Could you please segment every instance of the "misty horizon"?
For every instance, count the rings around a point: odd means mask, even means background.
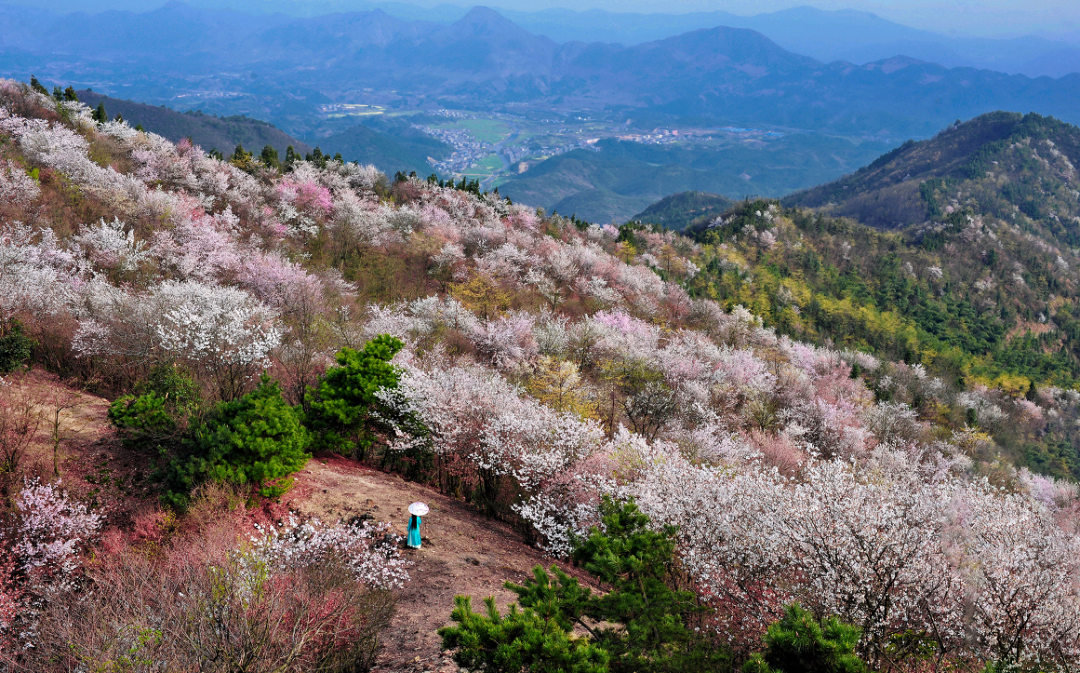
[[[826,12],[871,14],[878,18],[907,27],[940,34],[947,37],[1007,39],[1032,36],[1072,43],[1080,42],[1080,6],[1058,0],[1048,0],[1033,5],[1013,0],[972,4],[961,1],[897,2],[886,0],[825,0],[814,3],[784,0],[749,1],[681,0],[662,2],[651,0],[587,0],[571,3],[564,0],[502,0],[486,4],[495,10],[537,14],[553,12],[582,15],[597,11],[618,15],[644,14],[685,16],[724,13],[744,18],[756,17],[809,7]],[[315,16],[335,12],[363,11],[378,7],[404,18],[427,16],[436,21],[452,21],[477,4],[442,0],[394,0],[390,2],[374,2],[367,0],[226,0],[222,2],[192,0],[186,4],[208,8],[225,8],[254,13],[281,12],[294,15]],[[107,0],[101,3],[82,0],[8,0],[5,4],[38,8],[61,12],[151,11],[169,3],[156,0]]]

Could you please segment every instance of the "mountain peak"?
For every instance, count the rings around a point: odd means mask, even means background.
[[[500,31],[510,31],[516,33],[528,33],[524,29],[511,21],[495,10],[485,6],[475,6],[463,17],[454,23],[451,28],[458,31],[467,30],[477,35],[490,34]]]

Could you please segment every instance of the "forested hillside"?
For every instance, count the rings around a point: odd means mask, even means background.
[[[732,200],[720,195],[703,192],[681,192],[661,199],[631,218],[632,222],[655,225],[674,231],[685,229],[696,222],[710,221],[719,215],[725,214],[736,205]]]
[[[588,150],[583,149],[550,158],[524,172],[499,183],[499,190],[511,199],[601,223],[622,223],[660,198],[689,190],[698,190],[742,198],[746,195],[782,196],[868,163],[889,146],[878,142],[854,143],[846,139],[804,134],[795,134],[765,142],[735,139],[719,145],[652,145],[604,139]]]
[[[283,158],[289,146],[302,155],[311,151],[313,147],[291,137],[268,123],[243,116],[218,117],[197,112],[180,113],[164,106],[157,107],[98,94],[89,90],[76,91],[78,99],[95,109],[102,105],[105,112],[111,119],[119,115],[133,127],[139,126],[177,143],[186,138],[207,151],[217,150],[223,154],[231,154],[237,145],[242,145],[250,151],[258,152],[267,145],[273,147]]]
[[[424,176],[431,174],[433,169],[429,159],[441,160],[450,155],[453,148],[447,144],[412,127],[408,121],[398,120],[370,120],[335,133],[319,141],[320,145],[327,154],[340,154],[348,161],[355,161],[376,166],[387,174],[406,173],[414,172]]]
[[[984,315],[980,295],[1017,273],[1005,296],[1018,315],[1053,285],[1055,307],[1075,288],[1072,262],[1027,234],[992,230],[975,216],[937,232],[940,248],[766,202],[746,204],[687,237],[640,227],[599,226],[542,213],[466,183],[448,187],[319,156],[278,165],[245,155],[226,161],[116,121],[95,120],[89,108],[3,80],[0,89],[0,339],[3,420],[39,418],[36,403],[23,401],[28,365],[61,374],[75,387],[105,395],[125,460],[155,467],[137,516],[120,519],[91,494],[81,500],[54,482],[56,468],[22,463],[27,424],[5,424],[0,551],[0,661],[14,670],[131,670],[166,662],[180,670],[356,671],[366,669],[408,570],[387,527],[358,516],[331,522],[302,521],[276,503],[314,453],[401,474],[514,525],[550,555],[573,558],[595,579],[597,592],[558,570],[510,587],[522,609],[474,613],[464,597],[444,609],[454,625],[439,632],[460,666],[592,671],[791,671],[792,634],[810,634],[816,658],[844,670],[1070,670],[1080,664],[1080,497],[1075,482],[1046,474],[1076,474],[1068,437],[1080,417],[1080,400],[1066,366],[1032,386],[1001,375],[1006,360],[980,359],[974,339],[1008,345],[1009,329]],[[948,263],[965,245],[1000,251],[970,278]],[[878,306],[907,300],[906,313]]]
[[[951,126],[927,141],[906,143],[843,179],[786,197],[783,204],[823,208],[830,213],[847,216],[876,228],[891,229],[932,222],[942,224],[955,213],[968,213],[1008,223],[1058,245],[1075,247],[1080,239],[1080,184],[1075,167],[1080,158],[1080,128],[1046,116],[996,112]]]

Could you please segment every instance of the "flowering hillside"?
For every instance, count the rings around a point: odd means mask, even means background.
[[[1033,434],[1076,420],[1080,394],[1045,386],[1030,400],[935,379],[920,366],[885,361],[866,353],[814,347],[778,335],[742,306],[731,310],[687,292],[703,263],[700,245],[670,233],[638,232],[630,246],[615,227],[580,224],[491,196],[406,178],[391,185],[373,169],[352,164],[296,162],[283,173],[249,162],[227,163],[115,122],[96,124],[78,102],[58,103],[13,82],[0,83],[0,337],[23,331],[34,340],[33,359],[112,396],[142,391],[163,366],[188,375],[204,401],[255,405],[279,393],[258,376],[266,370],[304,417],[354,430],[358,423],[330,413],[327,371],[376,371],[375,361],[393,356],[394,371],[378,369],[390,383],[365,400],[371,430],[354,434],[355,455],[477,503],[493,515],[518,522],[546,551],[562,556],[597,520],[602,495],[634,500],[655,524],[679,525],[677,553],[689,584],[712,611],[705,626],[718,643],[744,657],[793,600],[819,616],[834,615],[861,628],[859,652],[875,668],[1003,665],[1062,670],[1080,665],[1080,559],[1076,535],[1080,505],[1075,485],[1014,468],[1000,458],[991,433],[1002,424]],[[192,423],[195,439],[238,436],[228,404]],[[249,553],[283,572],[294,568],[276,533]],[[303,529],[295,544],[329,550],[353,543],[346,533]],[[369,569],[382,552],[366,552],[363,563],[345,569],[399,580],[397,565]],[[161,420],[154,442],[177,430]],[[369,546],[371,531],[353,531]]]

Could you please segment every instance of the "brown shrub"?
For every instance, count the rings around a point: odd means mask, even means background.
[[[88,573],[89,586],[83,591],[72,591],[56,596],[41,616],[35,648],[18,661],[16,669],[44,673],[75,670],[158,670],[232,673],[364,671],[373,663],[378,634],[393,613],[394,595],[359,583],[344,559],[330,553],[307,565],[280,567],[245,546],[232,501],[236,493],[220,487],[207,487],[195,496],[191,519],[165,543],[128,547],[99,561]],[[145,537],[161,536],[162,522],[147,516]]]
[[[10,381],[0,387],[0,478],[7,477],[14,478],[18,473],[20,465],[43,422],[42,415],[36,399],[26,388]]]
[[[777,468],[782,475],[790,477],[797,475],[808,458],[807,454],[795,445],[786,434],[769,433],[755,430],[750,433],[751,444],[762,453],[767,464]]]

